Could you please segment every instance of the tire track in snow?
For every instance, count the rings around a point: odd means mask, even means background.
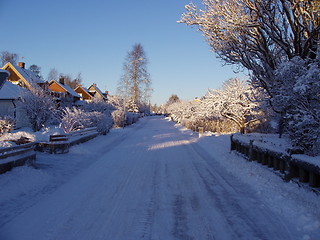
[[[263,206],[256,200],[250,196],[255,196],[254,192],[249,189],[245,189],[243,183],[239,184],[236,179],[216,164],[213,158],[203,149],[195,143],[187,146],[189,152],[196,152],[202,162],[197,160],[193,162],[194,169],[198,172],[198,175],[201,179],[202,184],[205,188],[214,204],[221,212],[230,227],[230,230],[234,232],[238,239],[248,239],[249,235],[253,239],[293,239],[292,234],[287,229],[285,223],[270,210]],[[276,223],[274,223],[274,219],[277,219]],[[228,175],[228,179],[224,177]],[[282,226],[278,226],[280,222]]]
[[[189,231],[187,215],[186,204],[184,197],[181,195],[176,195],[175,198],[173,205],[174,221],[174,225],[172,234],[176,239],[187,240],[193,240],[194,238],[189,235],[188,232]]]

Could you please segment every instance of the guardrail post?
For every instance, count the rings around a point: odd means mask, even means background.
[[[279,170],[280,168],[280,162],[278,158],[277,157],[273,157],[273,169],[275,170]]]
[[[253,161],[254,160],[253,157],[253,140],[250,140],[249,145],[249,150],[248,157],[249,161]]]
[[[232,151],[236,149],[235,143],[233,139],[233,134],[230,136],[231,148],[230,150]]]
[[[309,180],[309,172],[307,170],[300,168],[299,169],[299,181],[302,182],[308,182]]]
[[[317,174],[313,172],[310,172],[309,177],[309,185],[312,187],[320,187],[320,175]]]
[[[299,168],[296,166],[292,164],[290,164],[289,169],[289,175],[288,173],[289,178],[292,178],[299,177]]]
[[[269,168],[273,168],[273,156],[269,154],[268,153],[267,163]]]
[[[204,128],[202,127],[198,127],[199,138],[203,135],[204,131]]]

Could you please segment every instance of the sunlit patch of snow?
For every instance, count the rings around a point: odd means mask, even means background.
[[[148,150],[157,150],[166,148],[179,146],[186,145],[196,142],[196,139],[192,139],[194,140],[184,140],[176,141],[172,141],[156,144],[149,146]]]
[[[153,136],[153,138],[157,139],[161,139],[171,137],[174,135],[172,133],[168,133],[166,134],[161,134]]]

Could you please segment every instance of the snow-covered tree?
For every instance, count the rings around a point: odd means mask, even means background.
[[[317,121],[311,108],[305,107],[315,105],[318,100],[313,98],[318,95],[310,91],[296,91],[298,85],[303,86],[317,85],[317,81],[311,80],[313,75],[319,81],[319,75],[313,74],[319,71],[320,49],[320,23],[319,18],[320,0],[309,1],[293,0],[288,1],[282,0],[228,0],[202,0],[204,9],[200,10],[193,3],[186,6],[187,11],[182,16],[180,22],[196,26],[203,34],[212,49],[221,59],[230,64],[236,64],[241,68],[247,69],[251,75],[250,81],[253,87],[265,89],[269,96],[272,108],[280,115],[280,134],[285,122],[294,143],[302,143],[304,150],[310,149],[311,144],[301,140],[302,136],[306,139],[316,139],[317,133],[316,128],[317,124],[313,125]],[[305,127],[299,126],[304,131],[298,131],[296,127],[298,122],[305,122]],[[306,136],[310,133],[314,137]]]
[[[310,1],[292,0],[288,1],[282,0],[227,0],[202,0],[204,8],[200,10],[193,3],[186,6],[187,12],[182,15],[180,22],[196,26],[203,34],[213,51],[222,59],[226,62],[232,64],[236,64],[249,70],[252,74],[251,80],[253,84],[264,88],[272,98],[275,80],[274,72],[280,64],[289,60],[296,56],[300,56],[303,59],[316,59],[319,52],[319,29],[319,18],[320,0]]]
[[[45,91],[41,88],[37,86],[32,86],[29,90],[24,92],[22,96],[22,102],[21,107],[24,111],[34,131],[39,131],[46,123],[49,120],[54,116],[55,110],[55,105],[51,96]]]
[[[140,108],[140,104],[136,104],[138,103],[132,98],[131,98],[127,101],[126,108],[128,112],[130,112],[139,113],[141,106]]]
[[[283,63],[275,73],[278,83],[283,87],[277,89],[274,99],[273,104],[283,115],[285,121],[283,124],[287,129],[292,140],[294,146],[306,151],[306,154],[315,155],[320,153],[319,147],[316,143],[320,141],[320,64],[317,60],[310,63],[298,57],[296,57],[287,63]]]
[[[218,116],[220,115],[236,123],[241,133],[244,133],[246,127],[254,122],[257,122],[262,113],[260,107],[261,103],[259,93],[248,84],[244,81],[237,78],[233,78],[224,82],[222,89],[216,90],[210,90],[206,96],[204,102],[207,108],[207,112],[212,114],[214,116]]]

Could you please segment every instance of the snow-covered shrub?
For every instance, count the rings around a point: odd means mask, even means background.
[[[116,127],[124,127],[126,123],[126,115],[123,109],[118,109],[112,112],[112,116],[115,128]]]
[[[139,115],[138,113],[132,112],[127,112],[126,115],[126,125],[130,125],[138,121]]]
[[[86,121],[85,112],[82,110],[75,107],[71,108],[67,107],[62,110],[61,125],[65,133],[69,133],[73,131],[80,130],[78,129],[84,128],[83,122],[85,122]]]
[[[62,110],[61,126],[67,134],[68,133],[84,128],[93,127],[97,127],[97,129],[100,133],[105,134],[109,131],[113,124],[112,118],[108,111],[102,112],[97,111],[87,112],[81,109],[75,107],[71,108],[66,108]]]
[[[84,105],[83,108],[86,112],[87,116],[90,120],[89,125],[97,127],[98,131],[103,134],[106,134],[110,129],[113,125],[113,121],[111,113],[116,109],[115,107],[108,103],[102,100],[94,98],[95,99],[91,102]]]
[[[104,135],[112,128],[113,124],[113,120],[109,111],[101,112],[96,111],[92,112],[86,113],[87,117],[91,120],[87,122],[91,124],[85,127],[93,127],[97,127],[98,132]]]
[[[45,91],[41,88],[37,86],[32,86],[29,90],[24,92],[22,96],[22,101],[21,108],[24,110],[33,130],[38,131],[43,127],[50,118],[52,118],[55,111],[55,105],[53,100],[51,96]]]
[[[8,116],[3,116],[5,117],[0,117],[0,135],[4,135],[2,134],[7,133],[9,132],[14,128],[15,124],[15,123],[14,119]]]

